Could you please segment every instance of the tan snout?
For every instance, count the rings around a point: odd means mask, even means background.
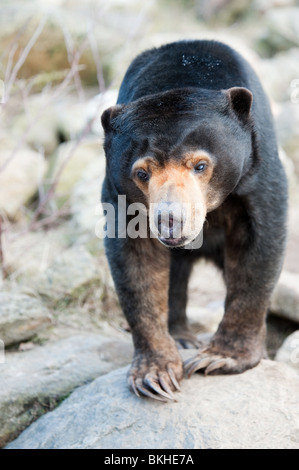
[[[171,246],[183,246],[194,240],[201,232],[206,215],[206,210],[205,199],[201,189],[195,176],[191,175],[189,171],[184,172],[180,169],[169,171],[164,182],[158,178],[152,177],[149,184],[149,212],[150,228],[152,232],[164,245]]]

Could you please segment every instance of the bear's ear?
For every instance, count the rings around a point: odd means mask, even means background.
[[[103,128],[106,133],[112,130],[113,130],[113,125],[112,121],[115,117],[119,115],[123,109],[123,105],[116,105],[109,108],[104,111],[101,117],[101,120]]]
[[[237,115],[241,120],[245,120],[248,118],[251,108],[253,97],[252,93],[247,88],[239,87],[234,87],[225,91],[226,94],[229,100],[230,105]]]

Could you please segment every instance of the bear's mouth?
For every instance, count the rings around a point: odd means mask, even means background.
[[[178,238],[170,238],[158,237],[158,240],[164,245],[168,247],[181,247],[185,245],[188,243],[188,239],[186,237]]]

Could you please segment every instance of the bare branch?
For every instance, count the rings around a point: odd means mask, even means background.
[[[88,34],[88,38],[93,58],[96,67],[97,75],[97,79],[99,87],[99,92],[101,93],[105,92],[106,89],[105,84],[104,77],[102,64],[99,58],[100,56],[97,45],[94,32],[94,26],[92,23],[92,27],[89,29]]]
[[[7,47],[5,48],[0,56],[0,64],[3,60],[3,59],[11,49],[13,49],[15,45],[18,45],[18,41],[19,39],[26,30],[28,27],[28,26],[32,19],[32,16],[28,17],[22,25],[16,32],[13,39]]]
[[[6,83],[5,92],[5,100],[7,100],[9,96],[12,87],[16,79],[18,73],[20,69],[24,63],[30,51],[36,42],[42,31],[45,25],[47,17],[44,17],[38,25],[34,33],[27,44],[22,52],[11,73],[8,82]]]
[[[6,68],[5,73],[4,82],[7,83],[11,74],[12,65],[14,56],[16,51],[18,47],[18,45],[16,42],[11,48],[9,52],[9,54]]]
[[[69,64],[71,65],[74,59],[75,53],[74,43],[71,35],[59,17],[58,19],[59,23],[64,36],[64,39],[68,57]],[[79,71],[77,70],[74,75],[74,80],[75,84],[78,94],[80,100],[83,101],[85,97],[85,96],[81,81]]]
[[[70,215],[71,215],[71,211],[70,207],[66,207],[64,206],[49,216],[30,224],[30,226],[27,230],[35,231],[41,228],[46,227],[52,226],[56,223],[59,218],[66,217]]]
[[[86,126],[80,137],[75,141],[73,146],[70,150],[69,153],[62,163],[48,191],[44,197],[41,201],[35,212],[29,227],[30,229],[39,216],[43,211],[46,205],[53,196],[58,183],[60,179],[62,173],[64,169],[74,154],[79,145],[86,135],[91,132],[92,125],[96,117],[95,114],[94,118],[89,121]]]
[[[86,48],[88,44],[86,39],[82,44],[79,50],[75,55],[72,65],[65,78],[61,84],[57,87],[49,97],[43,108],[40,109],[33,120],[29,124],[24,132],[23,136],[19,140],[16,145],[11,154],[3,164],[0,168],[0,174],[13,159],[16,155],[18,151],[25,142],[26,137],[32,128],[39,119],[43,113],[46,108],[65,90],[70,83],[74,76],[78,70],[82,70],[82,66],[78,65],[82,54]]]

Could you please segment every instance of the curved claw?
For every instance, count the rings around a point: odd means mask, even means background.
[[[128,378],[128,382],[129,386],[133,392],[134,392],[137,397],[140,397],[140,395],[136,388],[134,380],[130,375]]]
[[[185,360],[183,364],[184,368],[184,369],[188,368],[188,365],[192,363],[198,358],[203,355],[207,352],[208,352],[208,348],[206,346],[205,348],[198,350],[196,356],[194,356],[190,358]]]
[[[146,376],[143,381],[146,386],[150,388],[158,394],[170,400],[175,400],[175,398],[170,390],[170,394],[163,390],[160,385],[154,378],[147,376]]]
[[[184,370],[186,370],[191,363],[193,363],[195,358],[194,357],[194,356],[184,361],[183,364]]]
[[[177,391],[181,391],[181,388],[176,378],[173,370],[171,370],[173,369],[169,367],[168,366],[167,371],[172,382],[174,386]]]
[[[169,401],[167,399],[162,397],[162,396],[155,394],[151,392],[142,385],[142,379],[137,379],[136,382],[136,387],[140,393],[141,393],[146,396],[154,399],[160,401],[165,402]]]
[[[174,396],[170,386],[167,382],[167,378],[165,377],[160,373],[159,374],[159,382],[160,384],[167,393],[176,401],[177,401]]]
[[[209,357],[204,357],[197,360],[194,357],[192,362],[187,366],[187,370],[186,370],[188,378],[190,378],[193,373],[197,371],[205,368],[210,364],[211,360],[211,358]]]
[[[222,358],[217,360],[216,360],[210,363],[208,367],[207,367],[205,371],[205,375],[207,375],[213,371],[221,368],[227,363],[227,359],[226,358]]]

